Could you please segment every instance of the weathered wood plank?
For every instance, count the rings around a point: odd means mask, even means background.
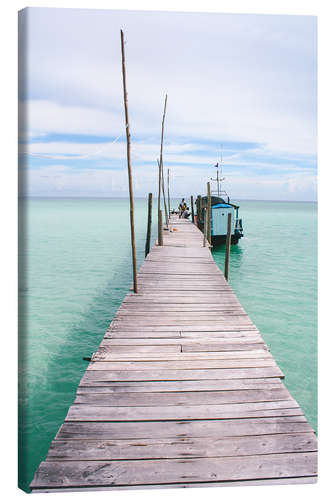
[[[161,361],[163,360],[151,361],[139,361],[141,360],[127,362],[97,361],[96,362],[94,357],[94,362],[90,363],[88,369],[99,370],[157,370],[161,369],[170,370],[179,369],[183,370],[190,369],[188,370],[221,368],[255,368],[277,366],[273,359],[263,359],[259,358],[249,359],[245,358],[237,360],[233,359],[215,360],[194,360],[196,361],[187,360],[175,361],[171,360]]]
[[[104,338],[121,339],[131,339],[142,338],[140,339],[149,338],[154,339],[163,338],[167,339],[178,338],[185,338],[189,339],[193,338],[197,339],[201,339],[203,335],[199,332],[175,332],[156,331],[140,332],[124,331],[115,330],[113,331],[109,331],[105,334]],[[245,330],[243,331],[219,332],[211,332],[204,338],[246,338],[253,337],[260,334],[252,330],[247,331]]]
[[[218,347],[231,344],[232,345],[254,344],[258,346],[265,344],[262,338],[259,334],[254,333],[244,337],[234,338],[212,337],[208,334],[204,339],[195,337],[193,338],[148,338],[114,338],[111,336],[103,339],[101,346],[107,347],[112,346],[132,346],[133,348],[136,346],[193,346],[209,344],[209,345]]]
[[[157,304],[163,304],[186,305],[195,304],[199,307],[202,305],[211,305],[213,302],[215,306],[233,304],[240,305],[234,294],[230,292],[221,294],[218,294],[194,293],[189,296],[183,296],[179,293],[165,294],[167,293],[160,293],[138,293],[137,295],[129,294],[124,298],[123,304],[127,306],[129,304],[142,304],[142,303],[150,305]]]
[[[64,422],[57,435],[56,439],[78,439],[82,440],[89,439],[125,439],[154,438],[186,438],[197,437],[208,438],[256,435],[312,432],[312,428],[303,415],[297,416],[280,416],[265,418],[260,418],[212,420],[189,420],[169,421],[166,425],[165,421],[133,422]]]
[[[182,344],[182,352],[194,352],[217,351],[229,351],[246,350],[257,349],[257,345],[261,343],[258,341],[251,341],[251,343],[235,343],[233,340],[233,343],[227,343],[213,344],[210,340],[210,344],[200,343]],[[261,344],[263,345],[263,349],[267,349],[267,345]]]
[[[270,416],[299,415],[304,414],[294,400],[290,399],[286,401],[257,402],[253,403],[231,403],[216,405],[166,406],[144,406],[126,407],[99,406],[80,404],[73,404],[70,408],[66,417],[66,421],[125,421],[178,420],[189,419],[193,420],[204,419],[235,418],[265,417]]]
[[[53,461],[58,460],[62,461],[71,460],[100,460],[163,459],[178,458],[223,457],[272,454],[277,453],[292,453],[317,451],[317,444],[314,433],[305,433],[277,434],[273,435],[230,437],[224,438],[193,438],[145,439],[135,440],[131,439],[115,440],[56,440],[52,442],[47,459]]]
[[[140,332],[157,332],[166,331],[171,332],[175,331],[180,332],[202,332],[204,339],[208,332],[218,332],[247,331],[252,330],[258,334],[257,328],[253,325],[235,325],[231,324],[217,325],[212,324],[210,325],[199,325],[195,324],[189,325],[170,325],[166,326],[162,325],[154,325],[156,326],[144,325],[146,326],[131,324],[127,324],[112,322],[111,326],[108,328],[107,332],[119,330],[117,331],[130,332],[128,331]]]
[[[181,351],[181,345],[148,345],[150,344],[144,345],[134,345],[130,344],[118,345],[110,344],[112,345],[108,345],[108,351],[116,353],[131,353],[134,348],[137,353],[149,353],[158,352],[156,353],[165,352],[171,352],[175,353]]]
[[[292,400],[292,398],[286,388],[253,390],[206,391],[189,392],[139,393],[122,393],[118,394],[100,393],[96,387],[93,393],[77,393],[74,403],[79,404],[101,406],[167,406],[190,405],[215,405],[233,403],[263,402]]]
[[[32,488],[45,487],[59,487],[103,485],[107,486],[137,484],[159,484],[183,482],[217,481],[273,478],[303,476],[314,476],[317,472],[317,460],[316,453],[293,453],[238,457],[187,459],[163,460],[163,462],[157,460],[127,461],[47,462],[42,463],[31,485]]]
[[[117,324],[119,328],[126,325],[149,326],[149,327],[160,326],[177,326],[180,330],[184,325],[195,326],[199,326],[210,325],[215,327],[224,327],[228,325],[233,326],[237,325],[250,326],[253,324],[246,315],[242,316],[219,316],[218,318],[210,317],[204,317],[204,316],[192,318],[190,316],[181,318],[177,318],[170,314],[163,317],[148,317],[146,316],[141,318],[117,317],[113,320],[113,325]]]
[[[170,360],[175,361],[188,360],[223,359],[241,359],[245,358],[252,359],[258,358],[265,359],[274,359],[272,355],[269,351],[261,349],[246,351],[207,352],[190,353],[150,353],[146,354],[138,353],[134,351],[129,354],[116,354],[108,352],[107,348],[100,347],[98,351],[93,356],[93,361],[113,361],[117,362],[126,361],[139,361]]]
[[[284,386],[279,378],[271,379],[244,379],[204,380],[162,381],[145,382],[141,381],[116,382],[99,380],[97,372],[87,371],[81,381],[76,394],[94,391],[95,392],[117,393],[122,392],[177,392],[182,391],[187,392],[191,391],[195,392],[204,391],[216,391],[239,390],[272,389],[279,388]]]
[[[262,368],[220,369],[175,370],[122,370],[104,371],[95,369],[96,363],[92,363],[88,368],[89,372],[97,371],[100,380],[104,380],[117,381],[133,381],[174,380],[199,380],[236,379],[273,378],[284,376],[278,366]]]
[[[223,319],[227,316],[230,316],[238,318],[244,316],[248,317],[248,315],[240,310],[240,307],[239,309],[231,311],[226,310],[222,311],[140,311],[136,310],[120,309],[117,315],[117,319],[127,318],[135,320],[135,318],[147,317],[152,318],[158,317],[160,319],[165,318],[169,319],[171,315],[173,319],[192,319],[194,320],[202,318],[216,318]]]
[[[250,480],[234,481],[226,481],[182,483],[175,483],[152,485],[126,485],[93,487],[89,486],[84,487],[84,491],[94,492],[99,491],[109,491],[134,490],[177,489],[182,488],[206,488],[211,487],[216,488],[227,487],[262,486],[284,485],[307,484],[314,484],[318,482],[317,475],[313,476],[301,477],[289,477],[278,479],[268,479],[258,480],[254,479]],[[35,493],[48,493],[63,492],[64,488],[41,488],[32,490]],[[82,492],[82,488],[71,487],[66,488],[66,492]]]

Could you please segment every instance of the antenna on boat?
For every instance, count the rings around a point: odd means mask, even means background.
[[[222,177],[223,173],[222,168],[223,164],[222,151],[222,143],[221,145],[221,155],[220,159],[221,171],[221,175],[220,177],[219,164],[218,162],[215,166],[217,170],[216,171],[216,179],[212,178],[210,179],[215,182],[216,182],[217,186],[217,195],[219,198],[221,190],[221,185],[222,181],[226,178]]]
[[[223,153],[223,145],[221,142],[221,156],[220,160],[221,168],[221,177],[223,174],[223,155],[222,157]]]

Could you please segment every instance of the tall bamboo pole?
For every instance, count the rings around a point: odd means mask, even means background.
[[[161,217],[159,216],[163,213],[162,212],[158,207],[158,246],[163,246],[162,226],[162,215]],[[159,196],[158,205],[160,205],[160,196],[161,178],[162,178],[161,173],[161,164],[157,158],[157,161],[159,169]]]
[[[124,35],[121,29],[121,41],[122,63],[123,89],[124,98],[125,118],[126,133],[127,145],[127,153],[128,175],[129,188],[130,208],[130,218],[131,234],[132,256],[133,278],[133,287],[134,293],[138,293],[137,283],[136,260],[135,230],[134,223],[134,203],[132,181],[131,159],[130,140],[130,129],[128,111],[128,104],[126,82],[125,54],[124,45]]]
[[[163,246],[163,241],[162,224],[162,212],[163,211],[159,210],[158,215],[158,244],[159,246]]]
[[[203,231],[203,246],[206,247],[207,233],[208,217],[208,213],[207,209],[208,208],[204,209],[204,214]]]
[[[207,205],[208,215],[207,234],[207,239],[210,245],[211,245],[211,197],[210,182],[207,182]]]
[[[147,256],[150,251],[151,230],[152,214],[152,193],[149,193],[148,198],[148,212],[147,229],[146,240],[145,253],[145,257]]]
[[[158,212],[159,214],[160,206],[161,189],[162,181],[162,175],[163,155],[163,150],[164,130],[164,126],[166,110],[167,102],[167,93],[165,97],[163,116],[162,118],[161,137],[160,151],[159,168],[159,179],[158,200]]]
[[[200,229],[200,227],[202,216],[202,208],[201,197],[202,196],[198,195],[197,200],[197,224]]]
[[[167,208],[166,201],[165,190],[164,177],[164,173],[163,160],[162,162],[161,170],[162,178],[162,189],[163,197],[164,207],[165,215],[166,225],[168,228],[168,219]]]
[[[170,212],[171,214],[170,209],[170,171],[168,168],[167,173],[167,188],[168,194],[167,192],[168,198],[168,212],[170,218]]]

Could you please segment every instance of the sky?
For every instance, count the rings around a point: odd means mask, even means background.
[[[21,12],[20,23],[21,66],[19,92],[21,115],[19,154],[23,194],[31,196],[128,196],[126,143],[121,63],[120,28],[124,31],[133,174],[135,196],[146,197],[149,191],[156,195],[158,187],[158,165],[164,97],[168,95],[164,143],[164,168],[170,170],[170,190],[173,197],[204,194],[207,181],[216,175],[215,164],[223,158],[223,187],[232,199],[315,201],[317,197],[317,76],[316,17],[309,16],[152,12],[104,10],[30,8]]]

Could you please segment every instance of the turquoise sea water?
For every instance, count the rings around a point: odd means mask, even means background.
[[[108,326],[129,288],[132,277],[128,201],[120,199],[32,199],[21,202],[20,271],[19,296],[20,324],[19,457],[19,485],[27,491],[34,472],[45,455],[74,398],[77,386],[87,366],[82,359],[96,350]],[[262,202],[240,202],[245,235],[241,242],[231,250],[230,283],[250,317],[259,328],[286,377],[285,384],[302,407],[315,429],[317,424],[316,417],[316,238],[317,204],[311,203]],[[147,200],[138,199],[135,206],[136,222],[136,237],[138,266],[143,262],[147,219]],[[223,270],[224,264],[224,246],[213,251],[214,257]],[[156,217],[153,221],[153,242],[156,237]],[[177,207],[178,200],[171,204]]]

